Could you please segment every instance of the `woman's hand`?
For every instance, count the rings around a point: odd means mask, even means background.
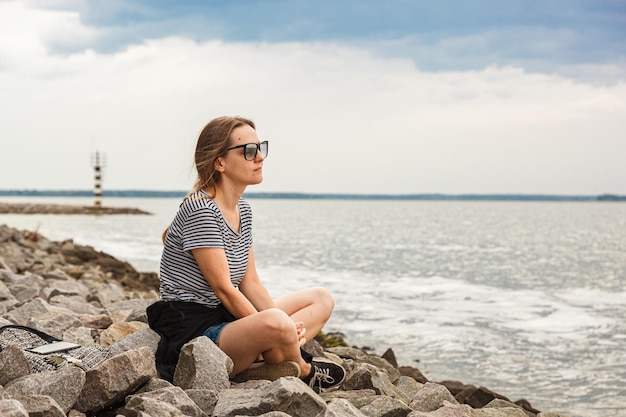
[[[305,337],[306,331],[306,329],[303,322],[296,322],[296,328],[299,341],[299,344],[301,347],[305,345],[307,341]]]

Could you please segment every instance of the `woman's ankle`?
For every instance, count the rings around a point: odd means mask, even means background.
[[[300,373],[300,378],[305,380],[309,378],[311,376],[313,372],[313,368],[311,364],[307,362],[303,361],[301,362],[304,362],[300,364],[301,374]]]

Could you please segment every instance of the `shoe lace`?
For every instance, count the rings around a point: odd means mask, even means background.
[[[313,365],[314,370],[314,374],[309,383],[310,388],[314,388],[316,384],[321,388],[323,382],[327,384],[333,384],[335,381],[333,377],[329,375],[330,371],[329,369],[323,369],[315,365]]]

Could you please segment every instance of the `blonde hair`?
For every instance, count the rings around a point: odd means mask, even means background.
[[[183,201],[195,193],[204,189],[211,198],[215,197],[216,186],[221,180],[221,175],[215,168],[215,163],[218,158],[226,153],[230,145],[230,138],[233,130],[244,125],[248,125],[254,129],[256,129],[254,122],[248,119],[238,116],[223,116],[211,120],[203,129],[198,138],[194,155],[194,163],[197,173],[197,177],[191,191],[185,196]],[[164,243],[169,228],[164,229],[162,236],[162,240]]]

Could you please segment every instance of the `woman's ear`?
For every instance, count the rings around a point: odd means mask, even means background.
[[[214,169],[218,172],[224,172],[224,161],[222,157],[219,157],[215,160],[214,165]]]

